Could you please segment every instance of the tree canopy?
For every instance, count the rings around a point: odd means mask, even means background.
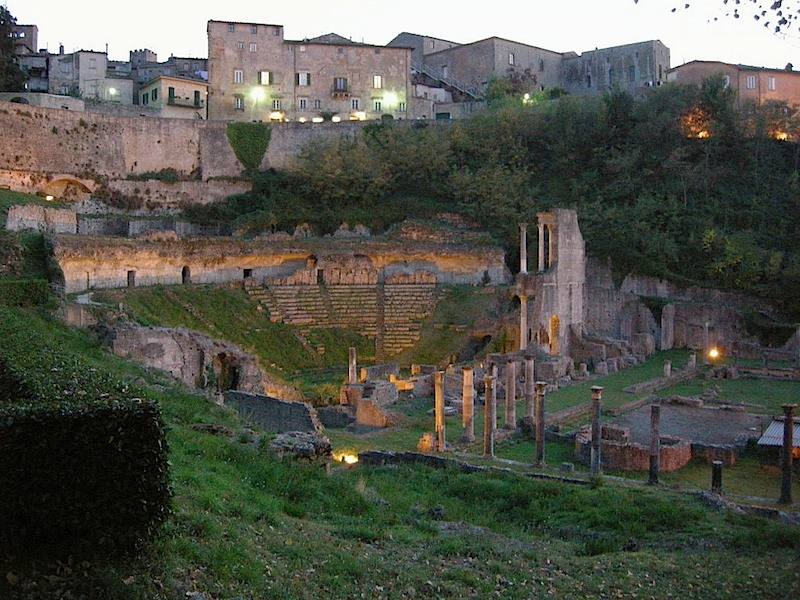
[[[0,91],[23,91],[26,79],[26,75],[19,65],[15,54],[14,39],[12,36],[13,27],[16,23],[16,19],[12,15],[5,6],[0,5]]]

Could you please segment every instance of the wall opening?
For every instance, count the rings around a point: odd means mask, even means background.
[[[551,231],[549,226],[545,225],[543,229],[543,261],[545,270],[550,268],[551,264],[550,248],[551,242]]]
[[[551,316],[549,323],[549,350],[551,355],[559,355],[559,344],[560,322],[559,316],[555,314]]]
[[[136,284],[136,271],[134,270],[131,270],[127,271],[127,287],[130,288],[134,288]]]
[[[236,359],[231,355],[224,353],[220,353],[214,358],[213,365],[216,378],[217,393],[223,393],[229,390],[236,390],[239,385],[239,369],[236,363]]]
[[[324,283],[324,269],[317,269],[316,274],[316,278],[318,286],[319,285],[323,285]]]
[[[252,279],[252,269],[246,268],[247,269],[243,269],[243,278],[246,280]]]
[[[13,103],[24,104],[29,104],[29,100],[23,97],[14,97],[16,98],[12,98],[9,102]]]
[[[182,284],[186,285],[191,283],[191,274],[190,267],[188,266],[183,266],[181,273],[181,276]]]

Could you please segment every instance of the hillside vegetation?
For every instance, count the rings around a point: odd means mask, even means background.
[[[630,271],[762,295],[796,317],[800,314],[800,274],[800,156],[798,120],[784,105],[737,108],[735,94],[720,80],[710,80],[701,88],[672,85],[654,89],[640,101],[620,92],[601,98],[562,97],[522,106],[521,100],[449,126],[400,126],[386,123],[367,126],[361,138],[308,148],[294,173],[263,173],[256,176],[254,192],[211,207],[193,209],[191,217],[202,219],[247,219],[259,214],[268,226],[289,229],[302,220],[310,222],[322,232],[334,231],[343,220],[380,230],[408,215],[423,218],[445,208],[474,218],[507,246],[510,266],[516,264],[518,221],[536,222],[536,212],[553,207],[576,207],[590,254],[611,260],[618,273]]]

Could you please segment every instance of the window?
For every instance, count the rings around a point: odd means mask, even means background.
[[[243,70],[239,69],[235,69],[234,72],[234,83],[237,84],[242,84],[244,79],[243,74]]]
[[[406,112],[406,103],[404,102],[400,102],[398,108],[399,112]]]
[[[229,23],[228,26],[228,31],[231,32],[235,32],[235,24],[231,23]]]
[[[151,90],[151,97],[152,101],[156,101],[158,97],[158,90],[159,89],[155,88]],[[174,88],[168,88],[172,91],[172,95],[174,95]]]
[[[301,73],[296,73],[295,80],[296,85],[305,87],[306,86],[310,86],[311,76],[310,78],[310,73],[306,72],[299,72]]]
[[[302,52],[306,52],[306,46],[302,45],[300,46],[299,47],[299,51]]]
[[[347,91],[347,79],[342,77],[335,77],[334,80],[334,90],[338,92],[343,92]]]
[[[382,79],[382,75],[374,75],[373,78],[373,88],[376,89],[382,89],[382,85],[383,81]]]
[[[281,100],[279,99],[274,99],[272,102],[272,109],[276,111],[282,110],[281,109]]]
[[[321,109],[321,100],[317,99],[315,99],[313,103],[314,110],[315,109]]]
[[[273,81],[272,73],[268,71],[259,71],[259,85],[272,85]]]
[[[200,107],[201,105],[201,98],[200,91],[196,90],[195,90],[193,95],[194,97],[194,106],[196,107]]]
[[[541,73],[542,71],[543,73],[545,64],[543,59],[540,58],[538,62],[538,68]]]
[[[235,95],[234,98],[234,106],[236,110],[243,111],[244,109],[244,97],[241,95]]]
[[[168,90],[168,97],[170,101],[173,101],[176,95],[175,92],[175,88],[173,87],[169,87]]]
[[[358,110],[359,108],[359,99],[355,98],[351,100],[351,106],[352,110]]]
[[[245,43],[242,41],[238,41],[237,44],[237,48],[241,50],[243,50],[245,46]]]
[[[628,67],[628,78],[629,82],[635,82],[636,80],[635,66],[633,65],[632,65]]]
[[[148,105],[150,96],[149,93],[144,93],[142,97],[142,104],[144,105]]]
[[[588,88],[591,88],[592,84],[592,79],[591,74],[587,74],[586,77],[586,84]]]
[[[508,56],[508,64],[512,66],[516,65],[515,64],[515,57],[514,53],[509,53]]]
[[[301,110],[306,110],[307,108],[307,104],[308,102],[306,98],[299,98],[298,103],[298,108]]]
[[[249,47],[249,52],[253,53],[257,52],[257,43],[255,42],[250,42]]]
[[[377,112],[381,112],[382,110],[382,104],[380,100],[376,100],[375,102],[374,100],[374,111]]]
[[[725,75],[724,78],[724,86],[726,89],[730,87],[730,77],[729,75]]]
[[[771,92],[776,90],[776,79],[773,75],[768,78],[768,88]]]
[[[92,69],[96,69],[96,58],[92,57],[90,57],[89,60],[89,68]]]
[[[746,79],[746,85],[747,89],[755,89],[756,87],[756,77],[752,75],[748,75]]]
[[[251,25],[251,34],[257,34],[258,32],[258,26],[256,25]]]
[[[442,68],[442,77],[444,78],[448,78],[448,67],[447,65],[443,65]]]
[[[337,49],[337,53],[339,54],[343,54],[344,53],[344,49],[340,47],[340,48]]]
[[[273,30],[273,35],[275,36],[279,36],[281,32],[281,28],[279,27],[275,27]]]
[[[615,78],[616,76],[614,68],[613,67],[609,69],[609,83],[612,84],[615,82]]]

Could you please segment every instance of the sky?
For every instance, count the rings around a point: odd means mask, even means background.
[[[20,23],[38,25],[40,46],[55,52],[62,42],[67,52],[77,49],[104,50],[108,43],[110,59],[127,60],[129,50],[146,47],[157,52],[160,61],[172,55],[207,57],[206,21],[210,19],[279,24],[284,25],[286,39],[300,39],[331,32],[372,44],[385,44],[402,31],[425,34],[462,43],[497,36],[561,52],[572,50],[576,52],[658,38],[670,48],[673,67],[696,58],[783,68],[788,61],[800,68],[800,36],[797,32],[786,38],[773,35],[749,18],[734,19],[721,17],[722,0],[619,0],[493,0],[490,4],[473,0],[404,0],[397,2],[370,0],[307,0],[277,3],[243,0],[229,4],[215,0],[70,0],[1,0]],[[681,9],[674,13],[669,10],[676,5]],[[721,16],[717,23],[708,19]],[[688,1],[690,9],[682,9]]]

